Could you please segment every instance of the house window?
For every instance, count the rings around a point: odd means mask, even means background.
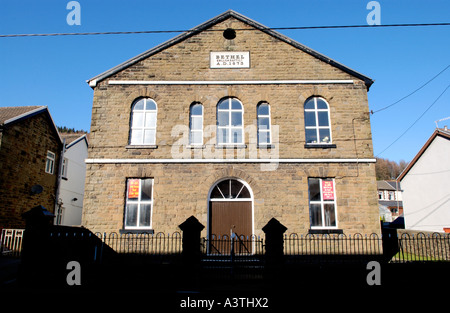
[[[318,97],[312,97],[305,102],[304,109],[305,129],[306,145],[323,144],[332,144],[331,130],[329,110],[329,106],[326,101],[322,98]]]
[[[309,195],[310,217],[311,228],[334,228],[337,226],[336,213],[336,208],[335,185],[334,179],[324,178],[308,178],[309,190]]]
[[[234,98],[225,98],[218,103],[217,108],[217,139],[219,145],[236,144],[243,144],[244,139],[243,130],[243,108],[242,104],[238,99]]]
[[[46,163],[45,168],[45,172],[50,174],[54,174],[55,157],[55,153],[51,152],[52,151],[47,151]]]
[[[146,179],[128,179],[127,182],[126,203],[125,218],[125,229],[151,229],[151,221],[153,198],[152,199],[153,183],[153,179],[148,178]]]
[[[391,200],[395,200],[395,195],[393,191],[389,191],[388,199]]]
[[[190,110],[190,131],[189,144],[192,145],[202,145],[203,143],[203,108],[202,104],[198,103],[196,103],[191,105]]]
[[[271,124],[270,111],[270,107],[268,103],[260,103],[257,107],[258,134],[258,144],[261,145],[270,145],[271,143]]]
[[[384,192],[382,191],[378,191],[378,196],[379,200],[383,200],[384,196]]]
[[[143,98],[134,103],[132,107],[131,119],[130,142],[131,145],[155,145],[156,139],[157,106],[156,102],[151,99],[147,98]]]
[[[66,178],[67,179],[68,162],[68,159],[66,158],[63,159],[62,168],[62,178]]]

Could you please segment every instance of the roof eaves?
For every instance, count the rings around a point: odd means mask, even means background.
[[[301,50],[319,59],[324,62],[340,69],[364,81],[368,90],[374,82],[374,80],[328,57],[323,54],[308,47],[282,34],[251,19],[236,12],[232,11],[232,16],[233,16],[250,25],[264,32]]]
[[[36,108],[21,114],[8,119],[4,121],[3,125],[5,125],[13,123],[40,113],[46,110],[48,108],[45,106],[40,106]]]
[[[56,134],[60,144],[63,142],[56,125],[49,111],[47,106],[41,106],[29,111],[4,121],[3,125],[7,125],[13,123],[18,122],[24,119],[29,118],[38,114],[45,113],[46,113],[51,123],[51,125]]]
[[[400,174],[397,179],[397,182],[400,182],[406,175],[414,165],[420,158],[427,149],[437,136],[443,137],[447,139],[450,139],[450,133],[440,129],[436,129],[424,145],[419,151],[413,159],[408,165]]]
[[[385,180],[380,180],[382,181],[377,181],[377,189],[380,190],[395,190],[395,188]]]
[[[253,27],[293,46],[319,59],[324,62],[342,70],[343,71],[364,81],[368,91],[374,80],[328,57],[270,28],[243,15],[232,10],[229,10],[171,39],[124,62],[86,81],[91,88],[95,87],[99,82],[116,73],[142,60],[190,37],[195,35],[208,28],[230,17],[233,17]]]
[[[84,142],[85,140],[87,146],[88,146],[88,142],[87,135],[85,134],[81,136],[70,143],[71,144],[66,145],[66,149],[68,149],[80,142],[84,139]]]
[[[90,87],[95,87],[97,83],[114,74],[148,57],[157,53],[190,37],[195,35],[208,28],[231,16],[235,11],[229,10],[193,28],[188,31],[176,36],[171,39],[160,44],[155,47],[148,50],[98,75],[88,80],[87,81]]]

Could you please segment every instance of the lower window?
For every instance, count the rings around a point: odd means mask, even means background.
[[[309,196],[310,218],[311,228],[334,228],[337,226],[336,213],[336,207],[335,186],[334,179],[316,178],[308,178],[309,192]]]
[[[126,205],[125,206],[125,229],[151,229],[152,204],[153,204],[152,194],[153,188],[153,179],[149,178],[143,179],[136,179],[127,179]]]

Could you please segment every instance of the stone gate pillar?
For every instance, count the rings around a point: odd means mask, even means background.
[[[283,235],[287,229],[284,225],[282,225],[276,218],[272,218],[262,229],[265,234],[266,240],[266,259],[267,263],[272,264],[280,263],[283,261],[284,251],[284,242]]]
[[[200,246],[201,240],[201,232],[205,227],[194,216],[190,216],[186,221],[179,225],[179,228],[183,231],[182,245],[182,249],[183,261],[190,264],[200,262],[201,252]]]

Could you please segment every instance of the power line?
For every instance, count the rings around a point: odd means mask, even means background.
[[[393,145],[410,130],[431,108],[441,97],[450,87],[450,83],[444,90],[435,100],[412,124],[396,139],[388,146],[386,148],[376,155],[376,157],[377,157],[383,153]]]
[[[450,63],[448,66],[439,72],[439,73],[429,80],[424,84],[412,92],[407,95],[403,97],[397,101],[389,105],[375,111],[371,111],[372,116],[373,114],[387,109],[391,107],[405,99],[412,95],[424,87],[440,75],[450,67]]]
[[[399,27],[415,27],[438,26],[450,26],[450,23],[418,23],[416,24],[412,23],[410,24],[397,24],[375,25],[369,25],[365,24],[361,25],[314,26],[281,27],[268,28],[240,29],[235,29],[236,31],[269,30],[300,30],[323,29],[332,29],[355,28],[376,28]],[[140,34],[174,33],[195,32],[199,30],[193,29],[189,30],[160,30],[138,31],[127,31],[105,32],[94,32],[72,33],[45,33],[15,34],[6,34],[0,35],[0,38],[23,37],[35,37],[58,36],[79,36],[102,35],[117,35]],[[223,31],[226,29],[207,29],[206,31]]]

